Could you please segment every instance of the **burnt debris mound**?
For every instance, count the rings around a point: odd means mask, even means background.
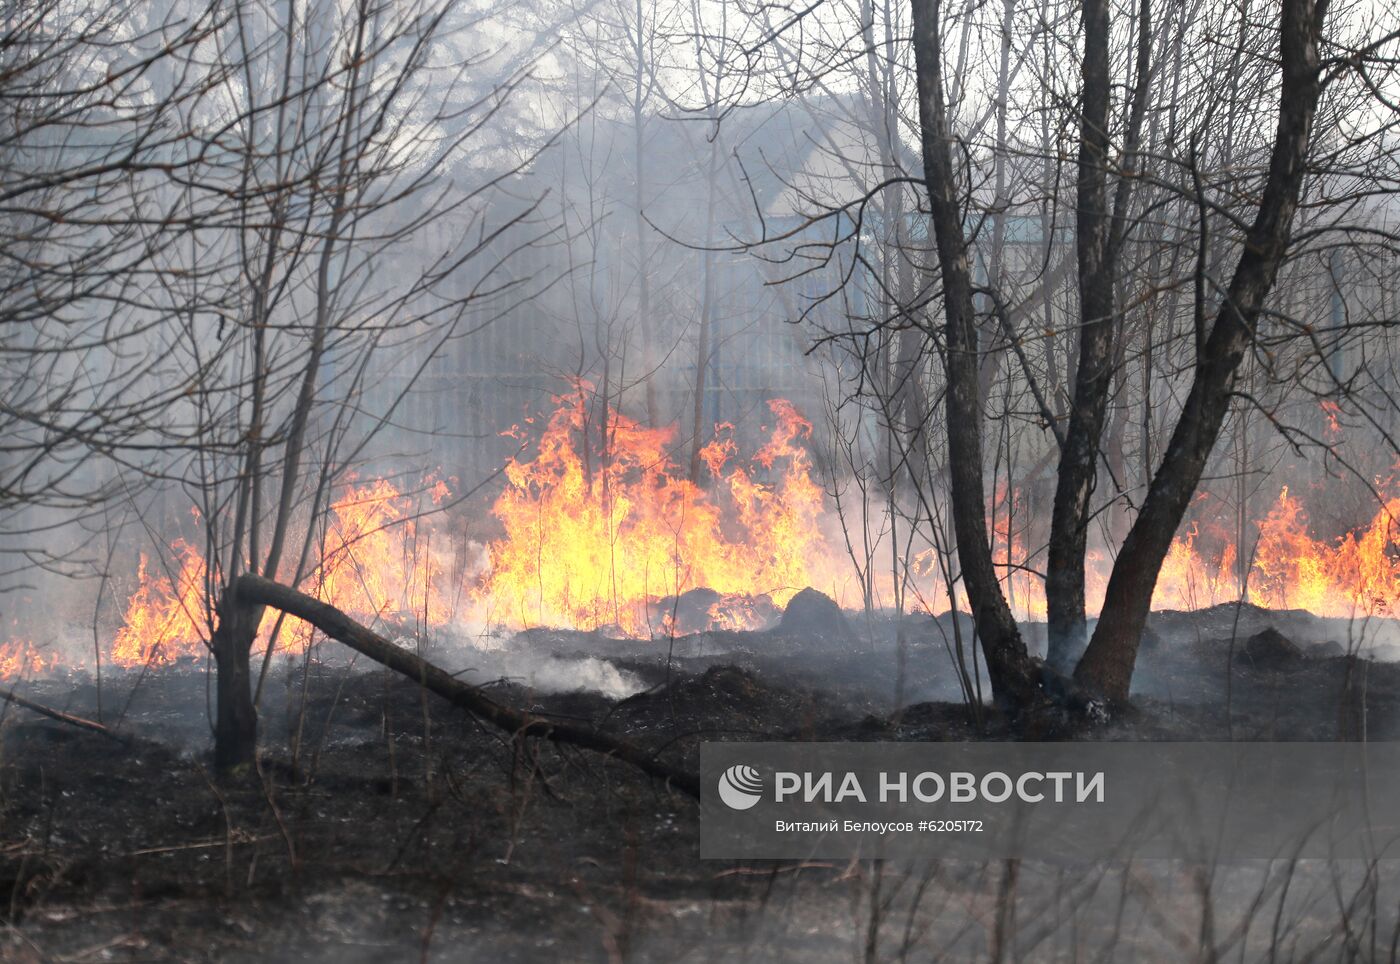
[[[1242,646],[1242,656],[1256,668],[1282,670],[1291,669],[1298,665],[1303,658],[1303,652],[1297,645],[1277,630],[1272,628],[1267,628],[1247,638]]]
[[[839,606],[832,598],[808,586],[796,594],[787,604],[776,629],[777,634],[798,639],[812,638],[835,642],[854,642],[856,637]]]

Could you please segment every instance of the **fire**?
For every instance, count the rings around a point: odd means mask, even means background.
[[[706,612],[706,622],[704,628],[737,631],[747,630],[771,622],[779,613],[768,595],[731,595],[720,598],[710,605]],[[669,633],[673,631],[680,633],[686,631],[681,627],[674,627],[667,623],[664,628]]]
[[[417,524],[418,506],[388,481],[382,479],[360,485],[353,485],[333,505],[323,561],[301,589],[371,624],[387,616],[399,621],[442,622],[448,615],[447,594],[440,589],[444,569],[435,562],[430,530]],[[428,490],[434,502],[440,502],[447,494],[445,483],[437,482]]]
[[[1236,580],[1236,548],[1233,543],[1227,543],[1216,560],[1210,561],[1198,549],[1199,526],[1192,524],[1172,544],[1160,571],[1153,599],[1153,609],[1190,610],[1207,607],[1237,597]],[[1101,600],[1107,581],[1106,574],[1098,596]]]
[[[1395,616],[1400,594],[1400,497],[1389,499],[1368,523],[1332,541],[1311,535],[1308,515],[1302,501],[1285,486],[1265,516],[1255,524],[1257,534],[1245,573],[1245,588],[1241,591],[1239,546],[1229,538],[1203,539],[1200,521],[1188,522],[1172,544],[1160,570],[1152,604],[1154,610],[1194,610],[1241,599],[1270,609],[1303,609],[1322,617]],[[1043,620],[1046,610],[1043,581],[1026,574],[1044,559],[1028,549],[1023,531],[1010,532],[1004,516],[994,517],[992,543],[996,560],[1004,569],[1008,600],[1021,618]],[[1100,608],[1114,560],[1102,549],[1089,549],[1086,561],[1086,599],[1091,613]],[[1014,493],[1009,504],[999,486],[992,505],[1016,504]],[[1210,503],[1202,496],[1201,513]]]
[[[1035,575],[1032,553],[1028,544],[1028,531],[1031,520],[1020,493],[1001,478],[995,487],[990,508],[992,536],[991,546],[994,562],[1002,572],[1002,582],[1009,606],[1022,618],[1038,620],[1045,618],[1047,610],[1042,581]],[[969,608],[964,596],[959,592],[960,607]]]
[[[420,543],[416,504],[388,481],[383,479],[364,484],[351,484],[332,505],[320,563],[298,587],[373,626],[387,616],[400,623],[408,613],[423,621],[440,620],[448,615],[439,586],[442,569],[434,563],[427,535]],[[180,564],[174,576],[154,571],[144,554],[139,563],[136,589],[127,602],[123,623],[114,640],[109,657],[122,666],[167,663],[179,657],[202,655],[214,621],[206,609],[210,593],[207,564],[202,554],[186,541],[176,540],[170,553]],[[293,647],[303,647],[310,639],[310,627],[294,619],[289,630]],[[265,614],[258,637],[265,646],[276,618]],[[445,484],[438,482],[428,492],[438,502],[447,494]]]
[[[648,428],[608,407],[605,427],[590,426],[586,384],[578,386],[549,419],[532,460],[512,460],[506,470],[507,485],[492,508],[505,533],[489,545],[490,569],[473,597],[490,619],[515,627],[540,626],[611,627],[629,635],[645,636],[665,629],[650,605],[661,598],[705,587],[727,598],[765,596],[780,606],[806,585],[830,586],[832,553],[821,530],[825,493],[813,478],[806,446],[812,427],[788,401],[769,402],[775,423],[765,444],[742,465],[731,426],[722,426],[701,453],[712,483],[708,490],[681,474],[671,456],[675,428]],[[740,623],[745,607],[735,603],[715,611],[723,621]],[[589,442],[585,435],[607,439],[605,452]]]
[[[9,681],[39,675],[55,668],[55,660],[48,658],[32,643],[26,640],[16,640],[8,642],[0,642],[0,680]]]
[[[1305,609],[1322,616],[1344,617],[1393,614],[1400,586],[1400,533],[1396,529],[1400,515],[1400,498],[1389,499],[1367,526],[1347,534],[1331,544],[1309,536],[1307,512],[1286,487],[1260,526],[1260,533],[1249,589],[1249,601],[1265,607]]]
[[[704,479],[690,479],[677,467],[675,427],[649,428],[615,410],[592,405],[589,386],[580,382],[546,421],[529,458],[511,459],[491,511],[500,534],[485,547],[485,571],[454,576],[449,530],[419,494],[404,494],[390,480],[353,481],[338,494],[317,534],[318,561],[299,582],[300,588],[370,625],[430,627],[458,621],[510,630],[540,627],[598,629],[639,637],[714,629],[752,629],[771,624],[790,597],[807,585],[821,589],[849,609],[862,605],[861,586],[846,553],[840,521],[817,480],[808,447],[813,427],[788,401],[769,402],[773,423],[752,455],[742,455],[734,426],[721,424],[701,451]],[[1261,520],[1245,553],[1210,520],[1206,496],[1172,546],[1160,572],[1153,603],[1155,609],[1194,609],[1239,599],[1270,608],[1301,608],[1322,616],[1394,615],[1400,588],[1400,496],[1387,501],[1367,524],[1332,540],[1314,535],[1302,500],[1285,488]],[[143,556],[108,658],[121,666],[143,666],[202,654],[214,620],[207,606],[217,582],[199,549],[177,539],[160,563]],[[1044,524],[1003,481],[989,500],[992,546],[1011,605],[1023,619],[1044,619],[1043,550],[1033,544]],[[948,609],[949,594],[932,549],[914,551],[910,596],[934,612]],[[51,671],[59,661],[25,641],[0,645],[0,676],[7,679]],[[1086,591],[1091,612],[1100,606],[1113,557],[1097,547],[1086,561]],[[310,643],[310,627],[291,619],[277,645],[298,649]],[[891,576],[866,573],[878,600]],[[439,481],[424,491],[434,505],[449,494]],[[269,613],[260,631],[260,646],[268,645],[275,618]]]
[[[122,626],[114,639],[110,655],[117,664],[127,666],[170,662],[181,655],[194,655],[202,650],[202,640],[207,637],[210,618],[207,611],[208,587],[207,565],[204,558],[193,545],[178,539],[172,546],[172,554],[180,565],[173,579],[164,572],[152,574],[149,559],[143,554],[138,565],[137,588],[128,601]]]

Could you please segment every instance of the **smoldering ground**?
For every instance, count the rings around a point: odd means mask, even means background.
[[[1396,935],[1394,865],[1271,860],[1215,866],[1166,861],[1073,865],[939,861],[908,867],[864,861],[700,862],[696,807],[691,799],[607,758],[486,727],[402,678],[326,648],[306,658],[277,659],[260,695],[263,752],[254,775],[231,785],[213,778],[208,755],[208,674],[193,661],[154,674],[112,673],[103,681],[103,719],[131,738],[124,744],[7,707],[1,735],[8,957],[19,959],[536,960],[847,960],[851,959],[1048,960],[1097,955],[1120,960],[1384,958]],[[512,665],[508,642],[487,670],[479,652],[456,652],[457,663],[502,677],[487,688],[497,699],[563,720],[592,721],[693,768],[700,740],[1003,739],[1011,735],[1006,719],[986,708],[980,721],[957,699],[894,705],[890,671],[897,664],[896,633],[862,643],[869,672],[855,672],[849,645],[768,633],[737,633],[645,643],[586,634],[538,632],[519,642],[534,654]],[[1210,637],[1224,612],[1161,618],[1163,639],[1146,657],[1149,683],[1135,710],[1097,739],[1334,739],[1362,718],[1376,739],[1400,722],[1400,665],[1310,651],[1302,637],[1296,659],[1258,666]],[[937,691],[949,671],[938,628],[926,619],[907,628],[906,692]],[[78,676],[30,683],[25,692],[79,715],[96,715],[96,683]],[[579,652],[613,670],[596,684],[577,671],[567,686],[538,685],[545,667],[580,667]],[[1074,738],[1076,727],[1047,719],[1041,738]],[[614,679],[635,680],[627,693],[610,692]]]

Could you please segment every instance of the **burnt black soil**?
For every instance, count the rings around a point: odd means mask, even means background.
[[[1179,960],[1197,957],[1205,940],[1249,961],[1283,939],[1248,944],[1227,922],[1225,876],[1203,892],[1198,867],[1061,869],[939,862],[911,873],[865,864],[742,864],[699,861],[696,805],[627,767],[584,752],[514,740],[465,716],[401,678],[346,661],[329,650],[326,661],[277,662],[262,693],[263,747],[258,772],[219,782],[209,773],[208,675],[194,663],[103,679],[101,717],[130,738],[124,744],[7,707],[0,731],[0,954],[6,960],[781,960],[992,959],[1000,942],[1004,960]],[[533,692],[510,682],[493,686],[496,699],[562,718],[596,723],[694,768],[701,740],[970,740],[1026,737],[989,709],[976,716],[954,698],[896,706],[891,676],[902,666],[904,692],[955,687],[943,629],[914,626],[900,646],[840,647],[767,634],[736,634],[645,647],[566,633],[533,641],[558,653],[600,653],[650,687],[625,699]],[[1142,657],[1143,688],[1130,712],[1089,734],[1047,720],[1037,737],[1112,739],[1400,739],[1400,667],[1297,642],[1303,655],[1263,667],[1245,659],[1238,614],[1207,613],[1153,641]],[[1289,958],[1376,960],[1389,946],[1390,932],[1360,927],[1321,897],[1288,925]],[[99,714],[94,679],[34,680],[19,687],[29,697],[86,716]],[[1378,903],[1394,908],[1395,881]]]

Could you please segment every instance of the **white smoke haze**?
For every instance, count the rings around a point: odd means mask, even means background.
[[[691,786],[700,742],[744,740],[1397,739],[1400,726],[1400,7],[1368,0],[1160,3],[1046,1],[771,4],[740,0],[295,0],[27,0],[0,18],[0,688],[40,706],[0,705],[0,958],[183,957],[590,959],[1268,960],[1396,957],[1394,868],[960,865],[699,865]],[[447,672],[508,712],[468,714],[302,620],[238,595],[254,576],[298,590]],[[1103,621],[1105,660],[1077,661]],[[556,742],[568,725],[602,741]]]
[[[589,656],[561,657],[543,651],[526,637],[513,635],[502,638],[492,638],[472,633],[468,627],[460,624],[436,635],[435,652],[441,653],[442,667],[464,678],[479,683],[505,682],[520,686],[527,690],[548,693],[591,692],[616,701],[624,699],[648,688],[640,679],[604,660]]]

